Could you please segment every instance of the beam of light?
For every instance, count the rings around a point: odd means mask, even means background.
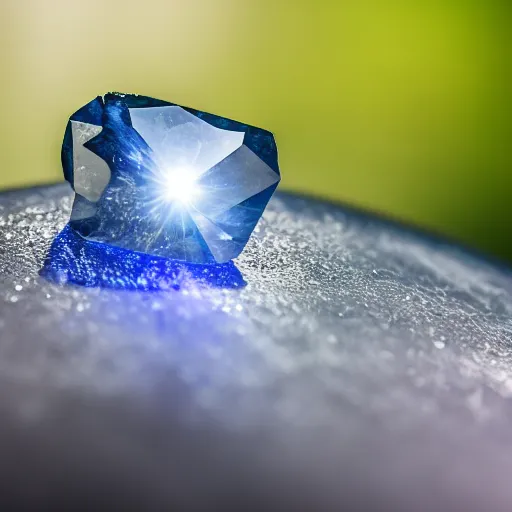
[[[184,238],[187,230],[187,224],[184,217],[189,221],[190,217],[189,212],[196,209],[195,203],[201,196],[203,192],[197,181],[199,176],[196,166],[179,164],[170,165],[164,163],[160,160],[154,163],[148,168],[152,190],[148,213],[156,222],[154,231],[148,238],[148,246],[160,237],[163,231],[169,223],[173,224],[176,228],[174,235],[177,239]]]
[[[202,194],[196,182],[196,176],[192,169],[185,167],[178,167],[176,168],[169,168],[164,170],[159,180],[162,187],[162,197],[165,202],[177,202],[183,205],[189,205]]]

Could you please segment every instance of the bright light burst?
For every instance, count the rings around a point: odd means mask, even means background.
[[[177,168],[169,168],[162,172],[162,175],[160,181],[162,185],[162,197],[165,202],[178,202],[186,206],[199,197],[201,192],[196,181],[196,176],[192,169],[185,167],[179,167]]]

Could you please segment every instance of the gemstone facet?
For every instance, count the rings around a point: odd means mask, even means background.
[[[117,94],[108,94],[92,101],[73,114],[67,125],[62,152],[64,174],[76,193],[70,224],[83,238],[139,252],[195,263],[213,264],[229,261],[241,253],[280,180],[275,140],[270,132],[221,117],[174,104],[141,96]]]

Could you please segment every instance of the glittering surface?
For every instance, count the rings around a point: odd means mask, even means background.
[[[68,221],[73,195],[65,185],[2,195],[0,202],[0,469],[10,480],[0,497],[34,505],[46,502],[72,504],[78,495],[88,494],[94,507],[122,504],[154,509],[197,506],[240,510],[256,500],[265,511],[295,506],[313,510],[366,507],[381,510],[511,510],[512,432],[512,274],[461,250],[378,219],[288,195],[276,194],[237,265],[248,284],[244,289],[209,288],[191,281],[181,289],[150,293],[59,285],[39,275],[52,241]]]

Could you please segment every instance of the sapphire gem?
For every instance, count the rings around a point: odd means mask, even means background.
[[[241,253],[280,180],[275,140],[270,132],[221,117],[163,101],[135,95],[108,94],[95,99],[72,115],[67,125],[62,152],[64,174],[76,193],[70,224],[73,229],[86,239],[160,257],[170,258],[194,263],[211,264],[227,262]]]

